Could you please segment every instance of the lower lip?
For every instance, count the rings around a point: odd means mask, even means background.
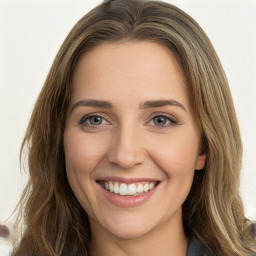
[[[109,192],[109,191],[105,189],[99,184],[99,186],[101,190],[109,202],[121,208],[131,208],[139,206],[143,204],[149,200],[153,195],[156,191],[159,184],[151,190],[147,192],[137,196],[121,196],[117,194]]]

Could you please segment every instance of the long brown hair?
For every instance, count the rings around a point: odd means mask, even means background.
[[[163,2],[135,0],[115,0],[100,5],[84,16],[74,27],[66,38],[55,59],[35,106],[21,149],[21,154],[27,154],[28,166],[30,177],[21,199],[19,220],[23,224],[20,241],[15,244],[13,256],[46,255],[56,256],[65,255],[89,255],[90,239],[90,229],[86,213],[80,205],[72,192],[67,180],[65,168],[65,158],[63,146],[63,134],[69,106],[72,89],[71,83],[73,71],[80,56],[102,43],[107,42],[134,41],[149,40],[164,45],[174,52],[183,68],[187,81],[187,91],[199,125],[207,154],[207,163],[204,170],[196,172],[193,184],[190,193],[183,206],[183,219],[185,230],[194,232],[206,245],[214,255],[221,255],[244,256],[251,255],[255,247],[255,242],[249,235],[242,202],[239,193],[242,147],[238,124],[227,80],[217,55],[207,36],[197,23],[189,16],[181,10],[174,6]]]

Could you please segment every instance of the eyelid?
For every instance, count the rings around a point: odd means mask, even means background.
[[[170,121],[170,123],[166,125],[161,126],[153,125],[152,126],[159,128],[164,128],[168,127],[167,128],[171,126],[178,125],[179,123],[177,119],[171,115],[166,113],[162,113],[158,112],[160,113],[154,113],[150,116],[149,121],[145,122],[148,124],[153,121],[154,118],[159,117],[164,117]]]
[[[174,116],[167,113],[158,112],[154,112],[156,113],[151,114],[146,123],[146,125],[153,126],[159,128],[167,128],[179,124],[178,120]],[[104,113],[100,113],[96,112],[97,113],[92,113],[84,115],[80,120],[79,123],[79,125],[84,126],[86,126],[90,128],[99,128],[102,126],[111,124],[111,123],[108,118],[106,118]],[[106,123],[104,124],[94,125],[86,123],[86,119],[87,120],[91,117],[96,117],[94,116],[104,119]],[[149,124],[152,122],[155,117],[163,117],[169,120],[168,124],[160,125]]]
[[[91,114],[87,114],[82,117],[79,122],[80,125],[86,125],[84,126],[88,125],[87,126],[95,127],[103,125],[107,125],[105,124],[96,125],[84,124],[86,123],[86,119],[87,120],[91,117],[99,117],[103,119],[109,124],[111,124],[111,122],[105,117],[104,116],[102,113],[89,113]]]

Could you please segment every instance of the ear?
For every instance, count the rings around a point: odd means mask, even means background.
[[[198,154],[196,163],[195,168],[197,170],[201,170],[205,167],[207,155],[203,146],[201,145],[200,144],[199,152]]]

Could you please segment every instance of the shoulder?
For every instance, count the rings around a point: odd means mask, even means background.
[[[203,243],[196,235],[192,235],[189,240],[188,247],[187,251],[186,256],[212,256],[212,255],[207,248]],[[254,254],[251,256],[256,256],[256,254]]]

